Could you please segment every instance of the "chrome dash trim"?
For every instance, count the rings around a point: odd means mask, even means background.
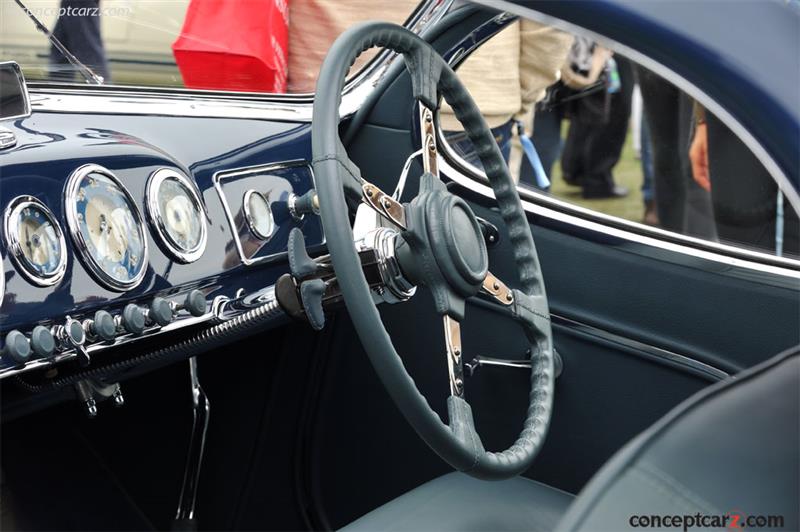
[[[206,211],[202,202],[195,183],[182,173],[169,168],[160,168],[151,174],[146,184],[145,203],[149,223],[159,237],[160,241],[169,253],[178,261],[185,264],[193,262],[200,258],[205,250],[207,242],[208,227]],[[188,192],[191,200],[198,212],[201,233],[199,243],[192,249],[183,249],[173,239],[170,235],[159,207],[159,201],[160,185],[168,179],[174,179],[181,183]]]
[[[566,331],[588,335],[627,348],[626,352],[642,358],[674,366],[714,381],[722,380],[731,377],[730,373],[711,365],[688,356],[679,354],[672,351],[645,343],[558,315],[551,314],[551,323],[555,326],[561,328]]]
[[[36,285],[46,287],[57,285],[63,278],[67,268],[68,257],[65,237],[60,225],[51,210],[42,202],[33,196],[23,195],[15,198],[9,203],[4,214],[3,228],[6,246],[8,253],[18,270],[27,280]],[[60,257],[55,269],[52,273],[44,274],[34,269],[24,254],[19,233],[19,215],[27,206],[37,209],[42,213],[53,229],[58,242]],[[0,299],[3,292],[0,288]]]
[[[160,335],[194,326],[210,326],[232,320],[260,306],[268,305],[276,319],[283,315],[282,310],[275,296],[274,285],[270,285],[262,289],[248,294],[242,294],[235,298],[217,296],[209,306],[206,313],[197,317],[193,316],[186,311],[176,316],[174,321],[164,326],[150,325],[139,335],[129,333],[121,334],[115,338],[113,342],[95,342],[84,347],[89,355],[105,352],[110,349]],[[70,348],[49,357],[31,360],[21,365],[0,367],[0,379],[39,369],[50,368],[62,362],[75,359],[78,355],[74,349]],[[183,292],[170,295],[170,299],[179,299]],[[91,313],[77,317],[78,321],[91,317]]]
[[[88,271],[98,283],[111,290],[121,292],[133,289],[142,282],[148,269],[149,254],[146,231],[144,225],[144,219],[138,205],[126,187],[116,175],[106,168],[96,164],[85,164],[72,172],[68,178],[64,191],[64,210],[66,214],[68,229],[79,257]],[[142,244],[142,255],[139,269],[136,274],[131,280],[123,282],[106,273],[93,257],[81,231],[81,224],[76,207],[76,202],[79,185],[83,178],[92,173],[101,174],[116,184],[128,201]]]
[[[235,217],[222,187],[222,181],[226,179],[255,174],[270,172],[275,170],[296,167],[307,167],[312,181],[312,188],[315,188],[315,179],[312,166],[306,160],[297,159],[270,164],[220,171],[213,174],[212,183],[218,195],[231,230],[236,249],[242,263],[247,266],[271,261],[286,255],[285,251],[252,259],[246,256],[237,228]],[[324,235],[321,244],[325,243]]]

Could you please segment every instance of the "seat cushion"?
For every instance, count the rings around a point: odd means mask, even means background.
[[[348,531],[367,530],[371,531],[385,530],[494,531],[523,530],[532,531],[551,531],[565,513],[573,498],[570,494],[531,480],[519,477],[504,481],[492,482],[478,480],[461,473],[452,473],[433,480],[401,496],[355,521],[343,529]]]

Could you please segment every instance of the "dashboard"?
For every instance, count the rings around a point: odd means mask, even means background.
[[[16,145],[0,151],[0,208],[3,212],[0,304],[0,378],[29,373],[41,381],[115,357],[113,347],[220,319],[220,314],[244,307],[241,302],[265,293],[287,269],[286,253],[289,231],[300,228],[311,251],[325,243],[318,217],[295,210],[294,201],[314,189],[314,179],[309,162],[310,130],[308,124],[269,122],[254,120],[84,114],[36,113],[3,125],[16,134]]]

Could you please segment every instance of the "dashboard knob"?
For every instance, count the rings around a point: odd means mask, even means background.
[[[134,304],[127,304],[123,310],[121,322],[124,329],[129,332],[135,334],[141,334],[145,328],[145,313],[140,307]]]
[[[193,316],[198,317],[203,316],[206,312],[207,305],[205,295],[199,289],[194,289],[188,293],[184,301],[183,307]]]
[[[168,325],[173,319],[173,311],[169,302],[165,299],[161,297],[155,297],[152,301],[149,307],[149,316],[152,321],[161,326]]]
[[[5,345],[3,349],[3,355],[15,362],[19,364],[25,363],[29,360],[31,352],[30,343],[23,333],[17,330],[12,330],[5,336]]]
[[[113,341],[116,335],[116,325],[113,316],[108,312],[104,310],[98,310],[94,315],[94,317],[89,326],[90,332],[95,336],[104,341],[109,342]]]
[[[50,329],[40,325],[35,327],[31,333],[30,342],[30,346],[35,355],[39,357],[45,357],[49,356],[54,352],[56,344],[55,339]]]

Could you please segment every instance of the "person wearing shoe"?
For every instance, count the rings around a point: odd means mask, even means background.
[[[570,54],[571,69],[579,75],[588,77],[597,70],[598,63],[602,64],[604,75],[595,89],[583,89],[584,95],[571,101],[567,114],[570,121],[569,131],[562,156],[561,163],[565,182],[582,187],[582,196],[587,199],[623,197],[629,193],[628,189],[615,184],[612,170],[619,160],[627,133],[634,81],[632,67],[628,60],[619,56],[612,56],[600,46],[584,38],[577,38]]]

